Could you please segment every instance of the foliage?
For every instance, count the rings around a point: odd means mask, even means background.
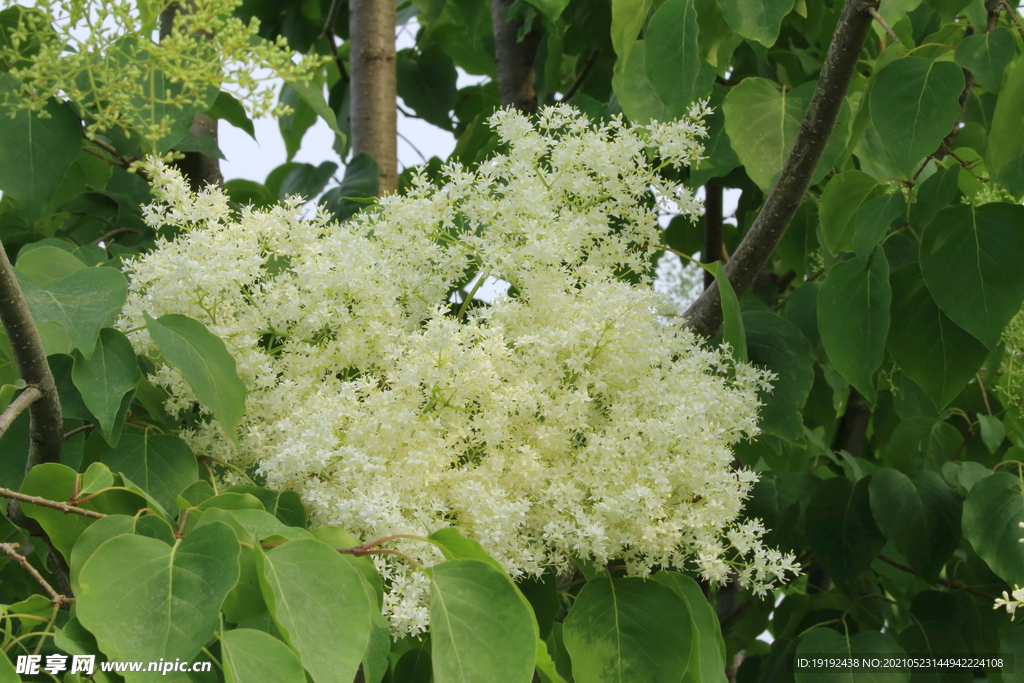
[[[39,54],[81,65],[43,13],[15,6],[0,12],[6,114],[0,120],[0,236],[38,330],[60,398],[66,435],[59,462],[26,463],[33,436],[24,404],[46,387],[24,386],[15,347],[0,338],[0,398],[13,420],[0,439],[0,488],[22,504],[1,519],[0,592],[0,681],[17,680],[16,657],[97,654],[101,660],[217,662],[210,672],[173,671],[181,681],[348,681],[438,681],[580,681],[760,681],[858,680],[849,672],[793,671],[793,657],[903,655],[1024,655],[1024,627],[1010,619],[1024,582],[1024,426],[1019,313],[1024,295],[1024,127],[1024,48],[1018,14],[983,0],[905,0],[884,3],[861,51],[812,183],[765,269],[728,313],[722,335],[689,352],[715,358],[720,338],[778,378],[763,392],[758,437],[735,445],[737,464],[757,473],[740,524],[764,524],[768,549],[797,555],[804,574],[760,600],[749,590],[706,584],[691,567],[661,568],[647,579],[623,575],[627,557],[574,558],[571,576],[508,577],[508,558],[489,556],[471,526],[422,529],[416,538],[355,537],[311,501],[312,523],[297,490],[331,481],[280,479],[272,489],[229,442],[251,442],[255,399],[274,383],[254,384],[244,349],[275,349],[275,327],[256,337],[222,335],[209,311],[131,308],[135,329],[115,326],[126,300],[125,262],[143,263],[158,243],[185,244],[212,229],[176,226],[190,215],[155,217],[148,179],[127,168],[148,138],[156,151],[194,152],[185,134],[197,110],[243,129],[252,123],[228,96],[212,91],[168,117],[179,139],[126,109],[104,137],[84,138],[103,97],[102,84],[48,81]],[[516,10],[538,39],[534,83],[542,102],[562,95],[598,122],[622,113],[633,126],[688,116],[692,101],[710,97],[706,159],[697,170],[660,168],[654,186],[687,182],[739,191],[737,214],[721,229],[722,254],[736,256],[799,133],[831,40],[842,30],[839,1],[781,0],[530,0]],[[466,178],[489,172],[484,160],[508,148],[486,124],[499,100],[493,81],[453,90],[455,68],[494,76],[490,13],[484,0],[418,0],[400,7],[399,22],[418,16],[417,45],[399,57],[399,90],[409,109],[458,137],[454,157]],[[286,162],[261,183],[233,180],[184,209],[222,215],[222,228],[277,216],[299,235],[327,223],[300,221],[298,203],[273,206],[290,192],[311,198],[327,188],[323,210],[348,223],[328,234],[355,237],[412,198],[437,197],[424,183],[442,182],[438,160],[402,175],[403,198],[372,205],[377,169],[372,159],[354,158],[341,185],[329,186],[333,169]],[[281,127],[295,150],[315,116],[329,118],[345,163],[348,95],[345,14],[329,2],[249,0],[236,8],[237,29],[318,57],[311,80],[281,93],[294,111]],[[377,568],[431,556],[426,547],[441,551],[417,577],[433,624],[428,634],[391,640],[381,607],[395,580]],[[872,680],[1017,680],[1021,674],[988,665],[979,671],[873,671]],[[463,254],[460,262],[430,265],[459,271],[425,299],[473,301],[466,285],[486,261]],[[644,240],[689,256],[705,248],[704,234],[685,219]],[[284,279],[298,261],[272,258],[268,243],[248,255],[265,281]],[[460,326],[438,316],[435,326],[484,330],[501,308],[474,300]],[[531,234],[504,245],[510,255],[558,236],[584,237],[537,221]],[[163,7],[135,6],[118,31],[139,32]],[[623,272],[602,281],[607,292],[639,292],[642,281]],[[95,681],[165,679],[154,672],[96,672]],[[637,186],[646,231],[657,198]],[[475,226],[452,211],[448,238]],[[315,395],[290,407],[297,416],[315,415]],[[89,680],[70,670],[24,680]],[[274,438],[298,437],[301,428],[282,419]],[[157,174],[164,195],[182,191],[169,174]],[[716,491],[695,491],[688,506],[713,503]],[[109,37],[100,57],[116,59],[118,34]],[[429,325],[398,337],[402,345],[429,334]],[[394,287],[382,267],[371,279],[377,288]],[[289,354],[318,341],[283,339]],[[608,487],[635,483],[611,469]],[[623,333],[621,363],[636,362]],[[248,298],[259,296],[261,281],[246,282]],[[185,33],[188,51],[209,47]],[[438,342],[449,354],[473,346]],[[332,334],[325,316],[308,324]]]

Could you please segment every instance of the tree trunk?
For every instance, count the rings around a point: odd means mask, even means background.
[[[354,155],[365,152],[373,156],[379,167],[380,190],[382,194],[395,192],[397,188],[397,98],[395,41],[396,7],[394,0],[350,0],[351,137],[351,147]]]
[[[513,107],[526,114],[536,113],[537,107],[537,97],[534,87],[534,62],[540,37],[536,31],[530,31],[520,43],[517,39],[522,23],[521,18],[509,22],[506,18],[508,9],[513,5],[515,0],[491,0],[491,6],[496,66],[501,103],[503,107]]]

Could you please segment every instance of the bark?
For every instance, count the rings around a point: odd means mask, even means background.
[[[860,457],[867,442],[867,431],[871,415],[871,409],[866,399],[855,389],[851,387],[846,409],[838,427],[833,445],[833,450],[842,450],[854,457]]]
[[[518,41],[518,34],[522,26],[522,19],[507,20],[508,9],[514,4],[515,0],[491,0],[491,9],[493,28],[495,59],[501,103],[503,107],[513,107],[526,114],[536,113],[538,103],[534,85],[534,62],[540,38],[539,32],[532,31],[525,36],[522,41]]]
[[[745,292],[765,266],[800,205],[833,130],[872,20],[869,8],[877,8],[877,2],[862,0],[846,0],[811,102],[791,151],[776,182],[748,233],[725,266],[725,271],[738,295]],[[716,283],[705,290],[684,314],[685,325],[701,336],[708,337],[714,335],[722,320],[720,293]]]
[[[350,12],[351,130],[353,154],[369,153],[378,163],[381,194],[397,191],[397,96],[395,39],[396,7],[394,0],[350,0]]]

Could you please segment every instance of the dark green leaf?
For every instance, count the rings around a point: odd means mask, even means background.
[[[572,674],[576,683],[602,683],[609,681],[656,683],[679,683],[687,669],[693,644],[693,626],[689,608],[685,600],[668,587],[653,581],[636,578],[611,579],[599,578],[588,582],[580,592],[564,624],[564,642],[572,660]]]
[[[872,123],[886,149],[892,154],[896,163],[908,179],[914,174],[924,158],[937,150],[941,142],[952,130],[962,112],[958,99],[964,87],[963,71],[953,63],[909,56],[888,63],[874,77],[869,104]]]
[[[189,152],[198,153],[205,156],[217,159],[226,159],[225,155],[221,150],[215,138],[207,136],[202,136],[189,132],[174,144],[174,149],[180,152]]]
[[[894,271],[890,277],[893,294],[892,298],[890,330],[886,345],[899,366],[907,375],[925,390],[940,410],[952,401],[975,375],[988,355],[988,351],[982,343],[953,322],[940,310],[925,285],[917,264],[909,264]]]
[[[315,683],[334,683],[353,679],[369,640],[371,624],[370,616],[371,604],[355,569],[334,550],[321,541],[308,539],[290,541],[257,556],[261,565],[260,584],[269,610],[286,641],[298,654],[303,666],[309,673]]]
[[[134,391],[141,377],[136,355],[130,341],[120,332],[111,328],[103,328],[100,333],[92,358],[88,361],[76,350],[72,376],[75,386],[79,389],[86,406],[95,417],[100,431],[106,441],[115,447],[118,442],[125,413],[122,409],[125,395]]]
[[[434,683],[474,683],[480,681],[500,680],[512,683],[530,683],[535,666],[538,637],[536,624],[529,604],[504,572],[483,561],[472,559],[457,559],[440,563],[427,571],[431,581],[430,615],[431,629],[431,656]]]
[[[231,201],[241,206],[252,206],[256,208],[266,208],[277,204],[277,199],[264,185],[251,180],[239,179],[232,179],[224,183],[224,189]]]
[[[963,534],[991,570],[1010,585],[1024,585],[1024,545],[1019,542],[1024,533],[1018,524],[1024,521],[1024,488],[1019,477],[1003,472],[998,472],[979,481],[973,486],[964,503],[963,520]]]
[[[999,448],[1005,439],[1006,431],[1005,427],[1002,422],[997,417],[990,415],[977,414],[978,421],[982,439],[990,453],[994,454]]]
[[[882,451],[883,461],[886,466],[893,467],[905,472],[915,471],[923,468],[938,473],[946,462],[951,459],[963,442],[963,438],[958,430],[949,423],[932,418],[920,417],[912,417],[903,420],[899,423]]]
[[[1019,115],[1024,108],[1024,59],[1019,61],[1010,71],[1003,88],[996,100],[989,129],[989,142],[986,157],[987,166],[991,174],[998,178],[1003,176],[1004,170],[1008,172],[1007,180],[1011,180],[1015,184],[1024,184],[1024,163],[1021,159],[1024,154],[1024,119]],[[1002,179],[1000,184],[1007,184]]]
[[[990,348],[994,348],[1005,325],[1020,308],[1024,297],[1024,270],[1018,266],[1024,259],[1024,206],[994,203],[980,206],[956,205],[940,211],[926,227],[921,239],[920,260],[924,280],[937,304],[950,319]]]
[[[417,115],[428,122],[445,130],[452,130],[451,112],[456,106],[457,85],[457,74],[453,60],[437,46],[431,46],[418,53],[411,50],[403,50],[399,53],[397,63],[397,92],[407,106],[411,107]]]
[[[255,140],[255,132],[253,123],[239,101],[227,92],[222,91],[217,94],[216,99],[210,109],[206,111],[206,115],[214,119],[221,119],[246,132]]]
[[[705,119],[705,124],[708,130],[708,137],[704,141],[705,150],[704,154],[706,158],[700,162],[699,168],[690,170],[692,186],[700,186],[705,184],[709,179],[724,176],[735,168],[739,166],[740,162],[731,144],[725,129],[725,117],[722,107],[722,103],[728,91],[726,87],[717,83],[713,83],[709,105],[713,110],[711,115]]]
[[[978,84],[992,92],[998,92],[1001,87],[1003,73],[1012,60],[1016,52],[1012,33],[1008,28],[1000,26],[986,33],[976,33],[963,39],[957,47],[955,54],[955,63],[971,72]]]
[[[166,510],[174,510],[179,493],[198,478],[198,463],[187,443],[177,436],[169,434],[131,434],[124,435],[117,447],[103,449],[99,459],[113,471],[123,474],[156,500]]]
[[[871,253],[887,234],[890,226],[894,220],[905,214],[906,204],[905,199],[902,193],[898,192],[890,195],[875,196],[862,204],[856,214],[851,242],[858,259],[863,266],[867,266]]]
[[[869,488],[871,508],[876,523],[888,539],[911,565],[929,581],[934,581],[947,560],[959,544],[961,508],[959,499],[937,474],[927,471],[912,472],[909,476],[890,468],[881,468],[872,474]]]
[[[194,393],[213,413],[218,420],[224,432],[234,443],[238,444],[236,430],[241,421],[245,408],[246,387],[237,374],[235,361],[220,338],[212,334],[202,323],[181,315],[165,315],[155,320],[145,312],[146,325],[153,340],[159,347],[162,355],[169,363],[179,370]]]
[[[824,348],[835,369],[871,402],[875,400],[874,374],[882,364],[890,320],[889,308],[891,299],[888,264],[882,249],[876,248],[866,269],[855,259],[836,264],[828,273],[820,289],[817,306],[819,329]]]
[[[280,102],[292,109],[291,113],[281,116],[278,121],[280,132],[286,148],[286,159],[290,162],[301,147],[303,138],[308,129],[314,125],[317,119],[317,113],[289,82],[282,86],[280,97]]]
[[[283,180],[277,198],[282,199],[294,195],[300,195],[307,200],[311,199],[320,194],[338,168],[337,163],[326,161],[317,166],[305,163],[300,164],[293,168]]]
[[[809,394],[814,380],[812,347],[796,326],[780,316],[766,311],[753,311],[743,314],[743,324],[746,335],[748,358],[751,363],[771,370],[776,376],[772,390],[761,394],[762,407],[760,425],[763,432],[793,441],[800,441],[803,437],[803,424],[801,412]]]
[[[323,87],[314,81],[291,80],[285,84],[306,103],[314,113],[324,120],[335,134],[343,135],[337,124],[337,116],[328,105],[323,93]]]
[[[935,173],[928,177],[917,189],[917,201],[911,205],[910,217],[913,222],[921,226],[927,225],[938,211],[949,205],[955,198],[958,188],[958,181],[961,170],[960,164],[954,161],[948,168],[938,167]]]
[[[824,568],[841,584],[847,584],[868,568],[885,544],[885,539],[872,517],[869,495],[870,476],[862,478],[855,484],[845,477],[836,477],[823,481],[817,488],[805,512],[808,538],[811,549]]]
[[[80,572],[76,609],[82,624],[94,634],[101,649],[112,658],[124,661],[157,659],[193,659],[219,628],[220,603],[237,580],[239,546],[231,529],[224,524],[210,524],[191,533],[173,547],[155,539],[133,535],[121,535],[106,541],[86,561]],[[158,671],[135,676],[137,681],[159,681],[164,679]]]
[[[804,658],[860,659],[864,657],[897,658],[905,654],[891,637],[876,631],[866,631],[849,636],[829,628],[818,627],[803,635],[796,650],[797,657]],[[820,669],[796,671],[794,676],[796,683],[851,683],[855,681],[869,681],[873,683],[910,683],[910,671],[905,669],[878,669],[853,673],[847,669]]]
[[[651,85],[674,119],[686,115],[693,103],[708,98],[714,78],[714,72],[699,52],[697,14],[692,0],[668,0],[655,11],[644,39],[644,66]]]
[[[857,170],[849,170],[835,176],[829,181],[822,195],[819,215],[825,246],[833,256],[842,251],[853,251],[858,217],[861,210],[869,200],[876,198],[883,192],[884,186],[868,174]],[[867,258],[861,258],[862,262],[866,264]]]
[[[379,192],[379,168],[372,156],[366,153],[361,153],[353,157],[346,168],[345,175],[341,185],[326,192],[321,198],[319,203],[332,214],[337,222],[343,222],[359,211],[362,207],[360,203],[348,198],[367,198],[376,197]]]

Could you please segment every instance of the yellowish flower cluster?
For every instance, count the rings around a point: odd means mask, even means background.
[[[648,158],[687,165],[699,160],[703,107],[686,120],[649,129],[629,129],[617,119],[597,127],[570,107],[544,109],[535,124],[512,110],[497,112],[490,122],[509,150],[471,171],[451,163],[439,188],[419,179],[407,196],[390,196],[344,225],[304,217],[298,200],[264,211],[244,209],[237,220],[217,188],[193,195],[174,169],[155,163],[156,190],[164,203],[146,208],[149,222],[186,230],[179,238],[130,263],[131,292],[122,325],[139,349],[154,353],[141,314],[181,313],[201,320],[228,343],[250,392],[237,452],[213,422],[186,435],[196,451],[246,466],[255,464],[270,486],[299,490],[316,523],[341,525],[368,540],[394,534],[426,534],[454,524],[481,543],[514,576],[537,575],[549,567],[566,572],[575,559],[622,562],[637,576],[661,567],[698,568],[706,578],[722,582],[733,570],[760,591],[795,569],[794,558],[763,547],[761,524],[737,522],[755,473],[731,468],[733,443],[757,433],[757,394],[770,377],[660,320],[654,311],[665,302],[651,288],[649,246],[658,243],[658,204],[699,216],[701,207],[686,190],[660,179]],[[397,634],[426,628],[425,579],[390,555],[376,559],[390,586],[385,606]],[[510,291],[487,305],[462,306],[455,292],[475,273],[510,283]],[[154,378],[171,391],[170,410],[190,408],[196,399],[177,371],[163,365]],[[439,559],[426,544],[402,540],[393,546],[425,563]]]
[[[17,24],[5,27],[4,40],[0,41],[0,64],[23,85],[8,104],[40,110],[51,96],[69,97],[81,108],[89,135],[120,129],[134,129],[153,146],[169,133],[172,122],[181,116],[177,109],[207,109],[223,84],[246,105],[253,117],[276,111],[271,77],[303,78],[311,64],[324,60],[314,56],[301,65],[292,62],[292,52],[282,36],[272,43],[258,37],[259,23],[255,18],[247,24],[233,16],[242,0],[192,0],[179,9],[171,31],[157,41],[158,13],[166,3],[87,0],[72,3],[36,0],[31,7],[17,8]]]

